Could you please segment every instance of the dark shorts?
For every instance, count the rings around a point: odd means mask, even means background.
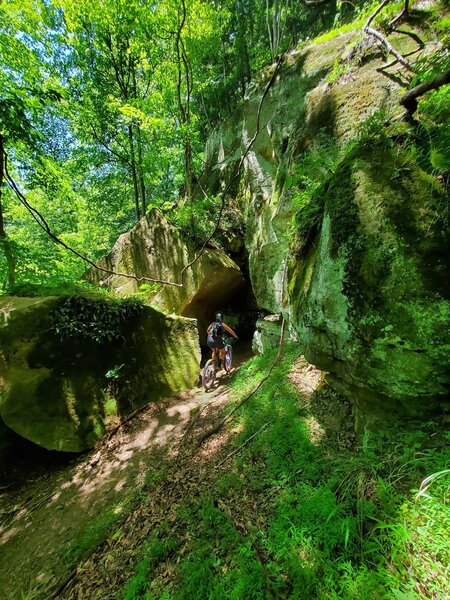
[[[219,337],[215,339],[211,336],[207,335],[207,343],[209,347],[215,349],[219,349],[219,350],[224,348],[224,344],[223,339]]]

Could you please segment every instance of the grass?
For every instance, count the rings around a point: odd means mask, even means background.
[[[200,598],[248,600],[257,598],[386,599],[444,598],[450,591],[448,581],[450,559],[447,535],[450,518],[448,506],[448,474],[436,477],[422,495],[416,497],[420,484],[427,475],[445,470],[450,458],[448,439],[434,422],[368,435],[356,447],[340,449],[338,438],[327,420],[327,411],[332,414],[340,399],[325,387],[307,401],[301,398],[287,377],[298,352],[292,347],[261,391],[238,412],[232,427],[240,432],[232,444],[238,447],[264,424],[269,424],[224,467],[213,472],[206,491],[199,495],[186,495],[176,513],[176,525],[166,525],[152,533],[132,576],[117,598],[168,599],[179,600]],[[270,354],[252,360],[240,370],[233,383],[232,391],[237,401],[263,376],[274,357]],[[325,436],[313,442],[308,424],[313,417],[324,425]],[[171,577],[162,577],[170,566]]]
[[[331,40],[343,34],[347,33],[351,31],[355,31],[361,28],[367,19],[365,17],[361,17],[352,22],[330,30],[320,35],[312,40],[313,43],[317,45]]]

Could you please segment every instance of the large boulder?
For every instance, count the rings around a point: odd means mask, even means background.
[[[449,277],[448,253],[450,249],[448,232],[444,230],[442,209],[449,203],[442,186],[399,151],[380,143],[350,155],[320,193],[320,202],[323,210],[318,231],[300,257],[291,260],[289,295],[290,322],[298,332],[308,360],[329,372],[328,380],[354,400],[358,430],[365,426],[375,427],[391,419],[408,415],[419,417],[448,406],[450,305],[447,284]]]
[[[271,80],[275,66],[268,68],[249,90],[243,106],[208,140],[203,187],[215,193],[232,181],[237,201],[247,217],[246,240],[251,281],[259,307],[273,314],[283,314],[308,360],[329,373],[327,380],[354,400],[358,428],[374,427],[392,417],[422,416],[443,408],[449,390],[448,345],[450,310],[444,282],[448,280],[448,241],[445,222],[449,202],[442,181],[423,171],[424,160],[419,149],[416,156],[404,149],[417,143],[417,132],[393,118],[391,122],[394,134],[386,133],[387,115],[398,117],[403,110],[398,101],[404,89],[393,64],[385,68],[385,56],[374,38],[361,42],[361,32],[349,32],[322,43],[313,42],[302,49],[287,54],[276,78]],[[404,54],[414,53],[414,35],[394,33],[390,39]],[[268,323],[260,322],[254,343],[259,350],[276,332],[268,330]],[[421,31],[428,53],[438,44]],[[243,155],[246,159],[240,179],[234,175]],[[248,143],[254,138],[258,115],[260,130],[249,152]]]
[[[96,269],[90,270],[85,277],[92,282],[108,287],[119,297],[131,296],[139,292],[149,304],[168,314],[176,314],[197,319],[201,340],[205,337],[207,324],[211,321],[215,310],[227,304],[245,284],[240,270],[236,263],[221,250],[207,248],[196,262],[182,274],[184,267],[194,259],[198,250],[191,248],[184,242],[179,229],[169,224],[160,210],[152,209],[134,228],[119,237],[109,254],[98,262],[99,266],[118,272],[165,281],[176,285],[157,284],[105,273]]]
[[[92,323],[93,336],[74,333],[61,339],[61,319],[65,319],[64,326],[80,323],[85,319],[108,310],[108,302],[81,299],[1,297],[0,302],[0,417],[6,426],[21,436],[48,449],[78,452],[92,446],[104,432],[105,403],[111,390],[106,374],[113,375],[114,393],[120,413],[126,414],[135,408],[194,385],[198,379],[200,354],[195,320],[178,317],[169,317],[150,307],[143,307],[121,317],[101,339],[95,337]]]

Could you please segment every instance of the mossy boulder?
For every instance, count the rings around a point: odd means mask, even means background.
[[[211,135],[206,148],[206,166],[202,187],[215,193],[231,182],[236,199],[246,217],[245,243],[249,256],[249,274],[259,309],[286,317],[289,331],[296,333],[308,360],[329,373],[328,381],[354,399],[360,429],[383,422],[394,416],[425,415],[442,408],[448,393],[448,293],[443,284],[448,266],[445,216],[448,212],[448,199],[442,184],[425,164],[427,134],[411,128],[399,118],[403,110],[398,101],[405,88],[395,63],[387,64],[385,53],[376,39],[368,39],[359,29],[331,37],[333,32],[285,56],[276,78],[271,80],[274,64],[250,87],[242,107]],[[391,32],[388,40],[415,61],[414,36]],[[425,54],[437,48],[434,33],[422,22],[420,36],[426,44]],[[256,332],[256,344],[262,348],[262,324]],[[236,178],[236,170],[245,152],[242,174]],[[258,117],[260,128],[251,148],[247,148],[256,131]]]
[[[449,279],[449,237],[444,225],[449,200],[441,184],[421,170],[406,153],[390,147],[385,140],[359,149],[349,156],[330,179],[317,201],[321,203],[323,214],[318,234],[301,257],[292,260],[289,279],[290,317],[310,361],[329,372],[329,381],[352,397],[355,403],[359,428],[380,424],[393,417],[426,415],[448,406],[450,305],[446,283]]]
[[[197,381],[200,357],[195,320],[176,317],[166,317],[162,312],[143,306],[139,312],[121,319],[116,331],[108,332],[108,339],[96,340],[88,335],[73,334],[60,337],[61,306],[69,300],[55,297],[36,298],[2,297],[0,301],[0,417],[6,426],[21,436],[48,449],[76,452],[92,447],[104,432],[105,405],[108,395],[107,371],[117,371],[114,392],[120,412],[126,414],[140,405],[192,386]],[[95,310],[104,312],[106,303],[85,300],[72,305],[79,308],[84,302],[93,305]],[[84,318],[73,309],[73,323]]]
[[[160,210],[152,209],[134,228],[119,237],[108,256],[99,261],[100,266],[118,272],[165,281],[177,285],[167,285],[147,282],[113,275],[94,269],[90,270],[85,277],[89,280],[113,290],[117,297],[127,297],[139,293],[148,303],[167,314],[175,314],[197,319],[201,338],[203,339],[207,327],[216,309],[227,304],[244,284],[244,279],[237,264],[221,250],[207,248],[196,262],[182,274],[184,267],[195,258],[198,249],[190,248],[184,243],[179,229],[169,224]]]
[[[269,315],[261,319],[256,322],[256,330],[253,337],[252,346],[253,351],[258,354],[262,354],[270,349],[277,348],[280,344],[282,320],[282,316],[279,314],[274,315]]]

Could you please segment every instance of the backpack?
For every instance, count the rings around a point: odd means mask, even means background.
[[[211,334],[214,340],[215,340],[220,337],[222,337],[222,330],[221,323],[219,322],[214,322],[213,325],[211,332]]]

